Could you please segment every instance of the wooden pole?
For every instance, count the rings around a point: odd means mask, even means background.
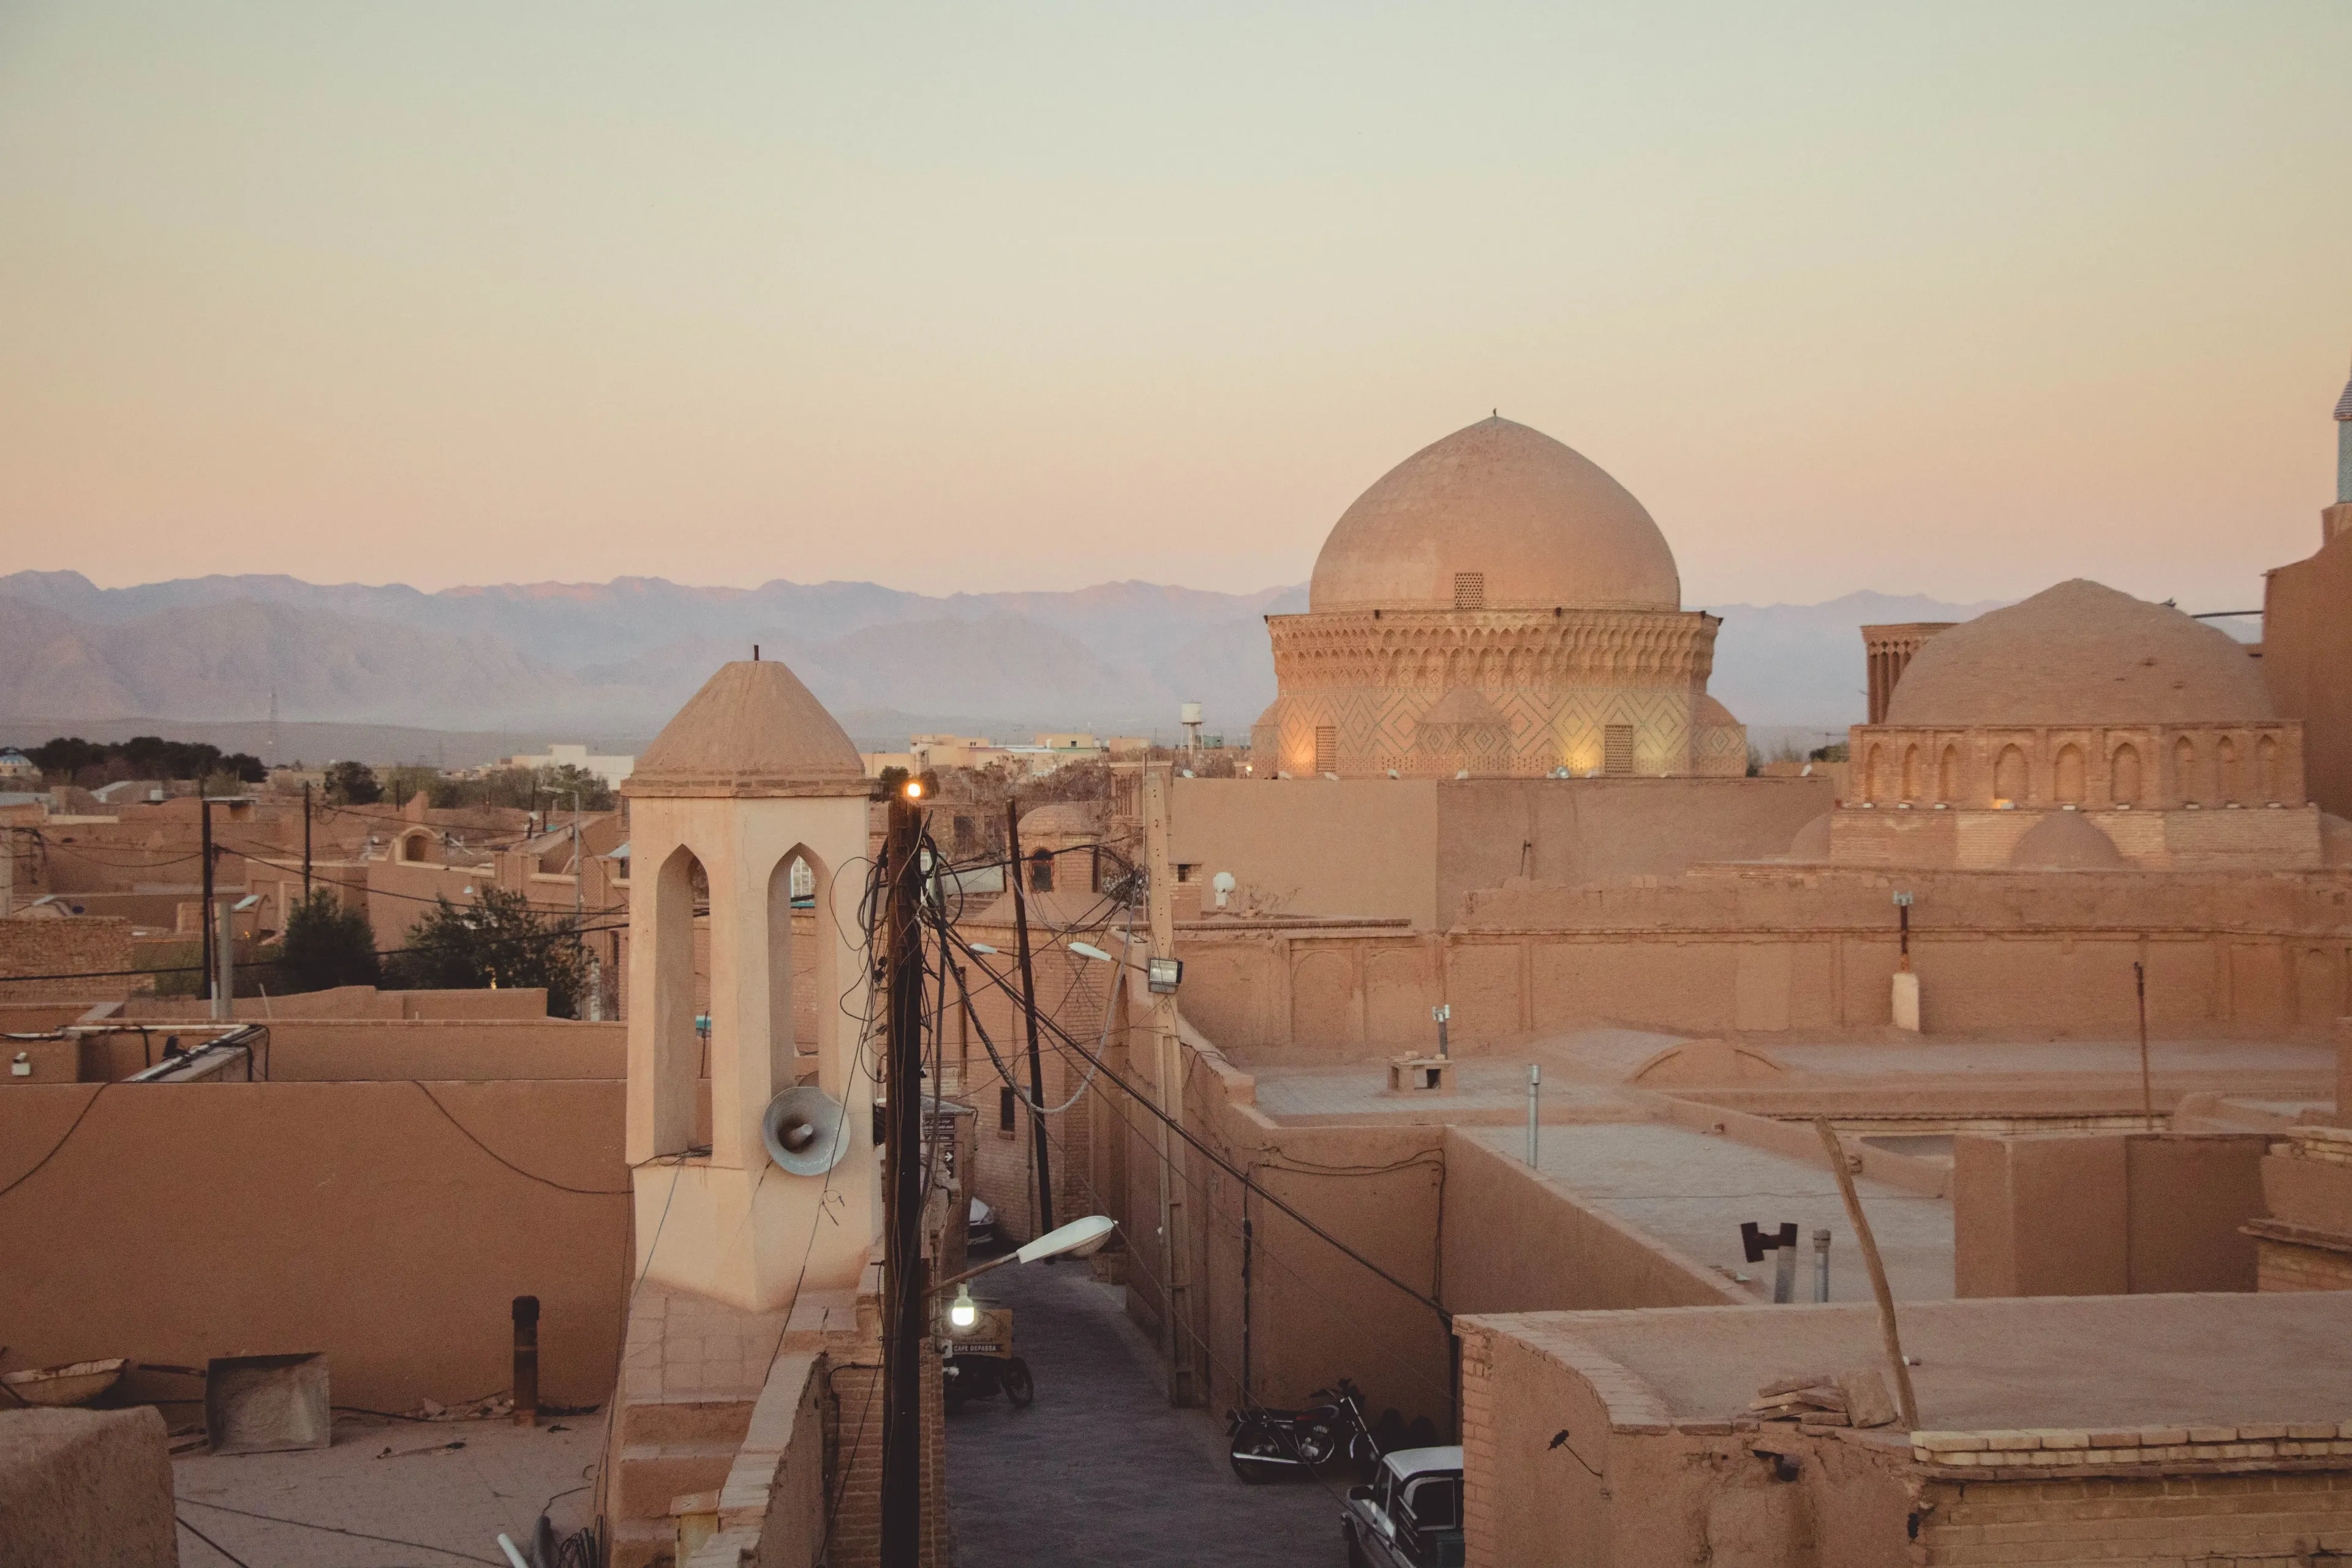
[[[924,1264],[920,1255],[920,1125],[923,960],[919,916],[920,820],[916,807],[900,793],[889,800],[887,837],[884,853],[887,1010],[885,1057],[887,1223],[880,1562],[884,1568],[917,1568],[922,1554],[921,1343],[926,1328]]]
[[[1203,1379],[1197,1375],[1192,1281],[1191,1204],[1185,1194],[1186,1148],[1174,1131],[1185,1120],[1183,1061],[1174,995],[1148,992],[1154,1054],[1153,1089],[1160,1110],[1155,1131],[1162,1253],[1162,1346],[1168,1370],[1170,1404],[1186,1407],[1204,1403]],[[1171,777],[1167,764],[1146,763],[1144,783],[1150,957],[1175,957],[1169,795]]]
[[[1901,1348],[1893,1300],[1878,1248],[1854,1185],[1844,1150],[1827,1117],[1816,1117],[1814,1125],[1831,1163],[1849,1219],[1857,1236],[1876,1300],[1886,1355],[1893,1373],[1901,1417],[1907,1430],[1918,1429],[1917,1407],[1906,1362]]]
[[[1017,954],[1027,1036],[1034,1154],[1039,1221],[1037,1234],[1041,1236],[1055,1228],[1053,1205],[1050,1151],[1045,1119],[1045,1094],[1031,947],[1025,905],[1026,866],[1023,859],[1018,830],[1018,800],[1007,801],[1008,852],[1015,907]]]

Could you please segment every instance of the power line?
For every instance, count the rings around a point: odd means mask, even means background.
[[[1262,1186],[1193,1134],[1178,1118],[1171,1117],[1106,1063],[1096,1060],[1097,1069],[1210,1162],[1289,1217],[1395,1289],[1430,1309],[1450,1329],[1454,1315],[1440,1302],[1402,1280],[1314,1222],[1275,1194]],[[1094,1060],[1055,1020],[1040,1017],[1040,1024],[1082,1057]],[[942,936],[971,957],[970,944],[941,921],[939,927]],[[1011,988],[987,964],[977,965],[993,984],[1012,994]]]

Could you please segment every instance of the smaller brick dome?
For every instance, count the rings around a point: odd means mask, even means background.
[[[1913,658],[1890,697],[1885,724],[1960,728],[2003,725],[2199,724],[2261,721],[2277,717],[2258,668],[2243,646],[2171,606],[2151,604],[2087,580],[2076,578],[1937,635]]]
[[[2120,852],[2109,836],[2079,812],[2063,810],[2050,813],[2021,837],[2012,850],[2009,863],[2015,868],[2051,869],[2093,869],[2121,867],[2124,863]]]
[[[783,663],[772,661],[735,661],[723,665],[671,720],[643,754],[623,791],[633,797],[787,794],[814,785],[847,787],[866,781],[862,758],[840,724]]]

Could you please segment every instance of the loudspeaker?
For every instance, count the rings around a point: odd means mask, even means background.
[[[762,1141],[774,1163],[790,1173],[821,1176],[832,1169],[846,1152],[850,1141],[841,1104],[812,1083],[794,1087],[777,1094],[761,1116]]]

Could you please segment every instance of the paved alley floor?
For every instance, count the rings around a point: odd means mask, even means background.
[[[1178,1411],[1167,1405],[1152,1349],[1125,1314],[1121,1289],[1094,1283],[1083,1264],[1009,1265],[983,1278],[978,1296],[1015,1310],[1015,1350],[1031,1366],[1038,1391],[1034,1405],[1019,1411],[1000,1396],[970,1404],[948,1418],[948,1483],[957,1568],[1094,1568],[1097,1565],[1309,1568],[1343,1562],[1339,1528],[1339,1500],[1352,1478],[1339,1470],[1314,1480],[1254,1487],[1236,1479],[1226,1462],[1222,1412]]]

